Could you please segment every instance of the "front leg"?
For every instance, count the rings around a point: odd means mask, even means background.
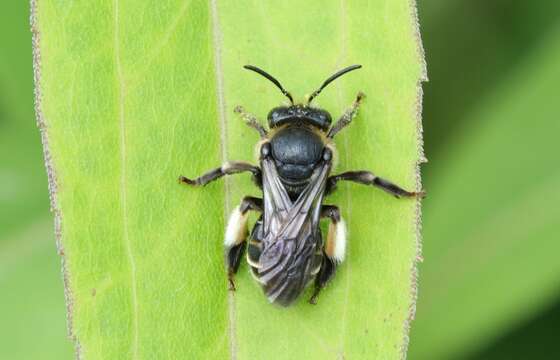
[[[350,108],[349,107],[328,132],[327,137],[332,139],[338,132],[351,123],[351,122],[357,114],[359,108],[362,102],[365,97],[365,93],[359,92],[356,97],[355,101],[353,103]]]
[[[234,110],[235,113],[240,115],[249,127],[251,127],[258,131],[261,138],[262,139],[266,139],[268,133],[266,129],[262,126],[259,120],[253,115],[245,111],[245,109],[241,106],[237,106]]]
[[[203,186],[226,175],[230,175],[250,171],[253,175],[253,179],[258,186],[261,186],[262,180],[261,169],[258,167],[245,162],[234,161],[225,163],[220,167],[212,170],[195,179],[190,179],[184,176],[180,176],[178,180],[180,183],[193,186]]]
[[[371,172],[367,171],[351,171],[332,176],[327,179],[327,185],[326,192],[328,193],[334,191],[337,182],[342,180],[351,181],[362,184],[375,186],[380,188],[388,193],[393,195],[398,198],[409,197],[425,197],[425,191],[415,192],[410,192],[391,182],[377,176]]]

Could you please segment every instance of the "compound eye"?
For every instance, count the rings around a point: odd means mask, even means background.
[[[265,158],[269,156],[271,152],[271,148],[270,143],[267,142],[262,145],[260,150],[261,156],[261,158]]]
[[[329,148],[325,148],[323,152],[323,160],[326,161],[331,161],[332,159],[332,152]]]
[[[273,121],[277,119],[279,117],[278,115],[278,111],[275,109],[274,109],[270,111],[267,117],[267,118],[269,121]]]
[[[273,126],[284,117],[285,113],[285,111],[281,108],[273,108],[269,113],[267,117],[268,122]]]

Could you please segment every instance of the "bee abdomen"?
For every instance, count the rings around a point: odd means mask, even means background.
[[[322,262],[323,256],[322,250],[319,246],[317,250],[314,254],[313,266],[313,270],[311,272],[311,276],[315,276],[320,270]]]
[[[251,267],[258,268],[260,267],[259,260],[261,252],[261,242],[251,239],[249,242],[248,246],[247,257],[247,261]]]
[[[262,217],[256,223],[252,231],[248,244],[246,257],[251,269],[251,274],[256,281],[262,284],[262,282],[259,277],[258,270],[261,265],[259,261],[262,249],[262,243],[259,237],[260,231],[262,224]]]

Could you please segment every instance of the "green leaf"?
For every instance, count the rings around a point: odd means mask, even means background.
[[[463,123],[476,125],[464,127],[461,137],[454,140],[456,146],[450,149],[440,161],[436,161],[434,172],[440,176],[429,187],[431,201],[427,201],[424,237],[425,264],[421,267],[422,283],[418,321],[413,331],[411,357],[415,359],[448,359],[471,354],[557,299],[560,271],[558,233],[560,190],[560,169],[558,165],[557,136],[559,132],[557,89],[560,78],[558,63],[560,59],[559,27],[542,40],[540,47],[490,96],[480,103],[480,107]]]
[[[118,0],[91,2],[38,1],[35,22],[39,115],[47,145],[55,211],[60,225],[60,243],[63,248],[72,330],[79,352],[86,358],[253,358],[257,356],[281,358],[394,358],[406,352],[409,321],[415,305],[415,267],[418,249],[418,202],[411,200],[397,200],[375,189],[345,184],[329,202],[339,204],[348,222],[350,240],[347,262],[339,267],[336,279],[323,293],[316,307],[302,301],[287,310],[269,304],[244,266],[237,277],[238,292],[228,294],[223,259],[222,236],[225,215],[247,194],[259,194],[246,176],[233,177],[201,189],[187,189],[176,184],[178,174],[197,175],[227,160],[252,160],[256,134],[231,113],[238,104],[261,117],[284,99],[275,87],[240,67],[247,63],[259,65],[276,75],[299,100],[336,70],[353,63],[362,63],[365,68],[336,82],[318,98],[316,103],[338,116],[350,105],[359,90],[369,95],[358,119],[336,139],[340,154],[339,170],[369,169],[411,190],[420,186],[416,166],[422,160],[418,119],[419,85],[424,73],[413,8],[409,0],[304,3],[292,1],[199,2]]]

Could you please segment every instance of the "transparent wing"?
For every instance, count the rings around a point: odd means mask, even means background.
[[[312,277],[312,272],[315,267],[315,254],[321,245],[321,235],[319,227],[320,208],[331,163],[324,162],[315,169],[309,184],[302,192],[297,200],[292,202],[278,176],[274,162],[266,158],[262,162],[264,199],[263,231],[263,247],[259,261],[260,265],[259,276],[264,285],[265,292],[270,301],[286,305],[295,300]]]

